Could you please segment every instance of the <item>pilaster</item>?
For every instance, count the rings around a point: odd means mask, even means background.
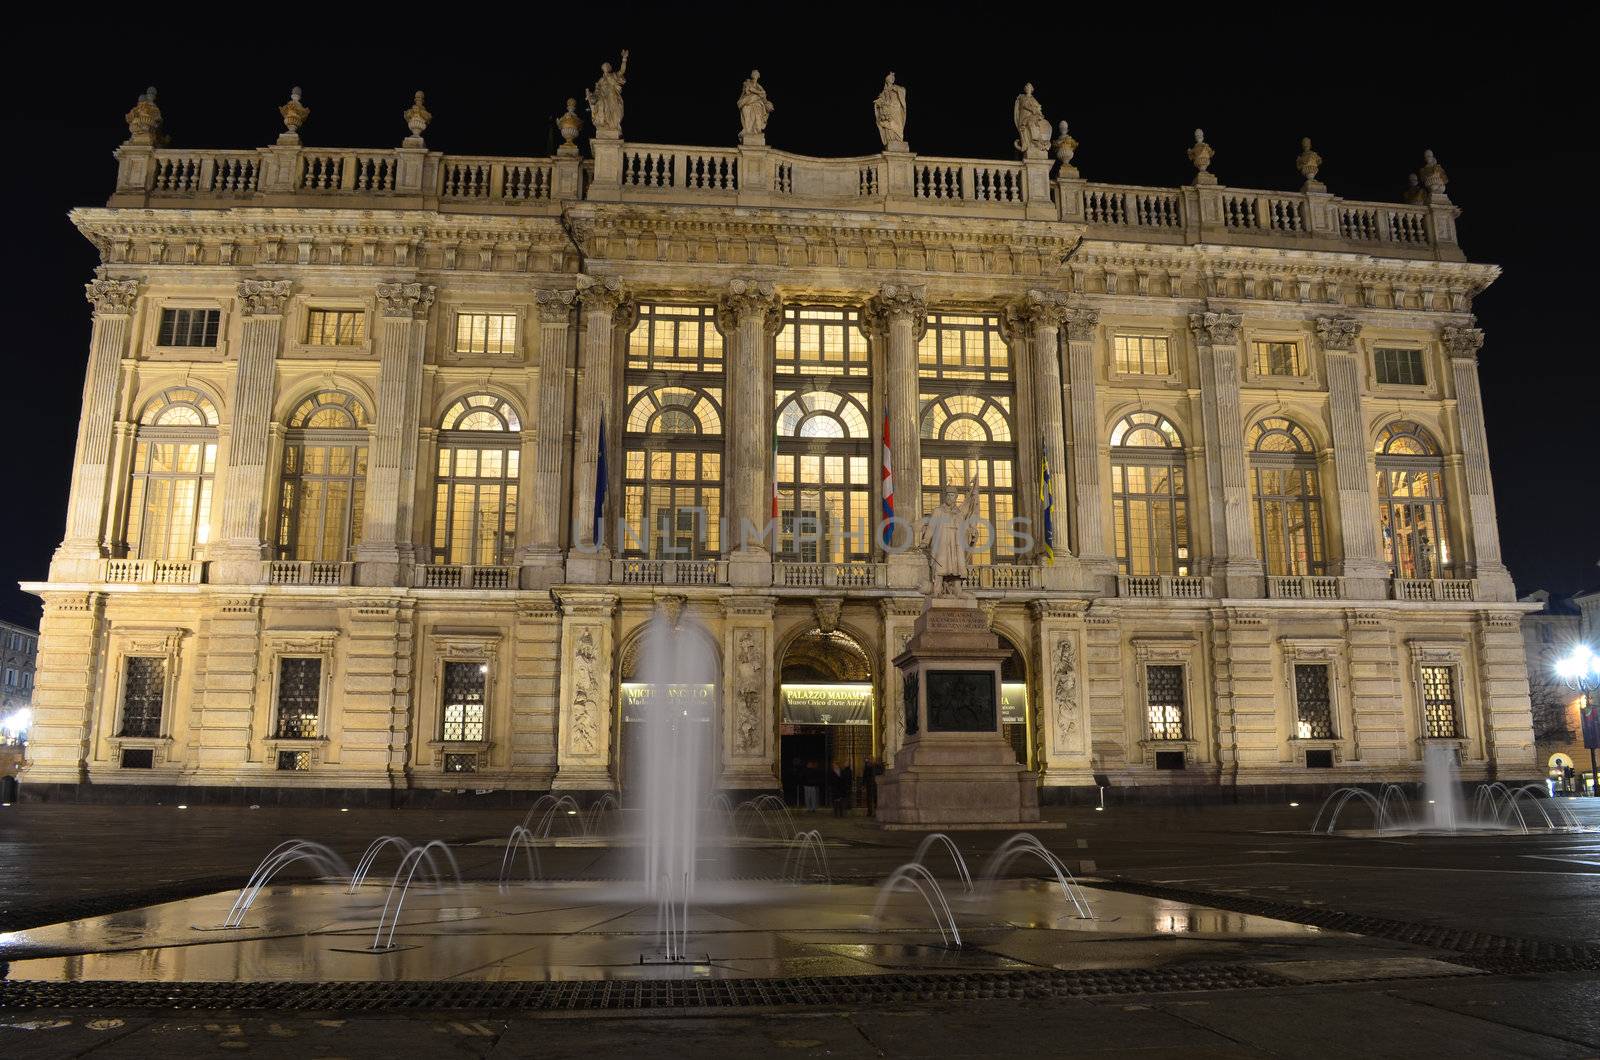
[[[927,583],[927,563],[922,554],[911,548],[921,516],[920,403],[916,347],[926,329],[927,315],[924,286],[885,284],[869,302],[865,316],[874,323],[879,334],[886,338],[887,403],[895,499],[895,520],[891,540],[896,548],[887,556],[889,585],[894,588],[915,589]]]
[[[578,293],[570,288],[537,291],[539,331],[537,416],[531,491],[524,502],[533,508],[530,540],[519,550],[524,588],[540,588],[555,584],[564,576],[563,531],[570,495],[566,475],[570,431],[571,386],[570,373],[574,315]]]
[[[612,791],[615,787],[611,759],[615,662],[614,618],[619,597],[597,592],[564,594],[559,601],[561,616],[559,716],[557,726],[557,768],[551,790]]]
[[[377,426],[369,460],[363,539],[357,548],[358,580],[363,585],[400,585],[415,556],[410,533],[415,492],[415,462],[420,411],[422,366],[428,315],[435,299],[435,287],[419,283],[393,282],[378,284],[377,295],[380,317],[377,345],[379,363],[378,406],[375,412]]]
[[[1371,768],[1399,768],[1409,764],[1412,754],[1407,741],[1407,728],[1401,693],[1404,677],[1401,673],[1394,613],[1380,610],[1353,610],[1345,614],[1345,635],[1349,648],[1350,691],[1353,723],[1353,762]]]
[[[351,600],[343,611],[345,630],[341,693],[342,718],[340,764],[352,784],[386,785],[395,791],[411,788],[411,749],[413,738],[414,696],[419,694],[414,672],[415,604],[411,599],[376,596]]]
[[[1372,470],[1364,428],[1359,366],[1356,342],[1362,324],[1350,317],[1318,317],[1314,325],[1326,365],[1333,444],[1333,456],[1340,528],[1341,575],[1346,578],[1345,591],[1351,598],[1380,599],[1386,595],[1388,572],[1378,551],[1378,534],[1372,485]]]
[[[1479,598],[1500,601],[1515,600],[1515,590],[1502,558],[1489,461],[1483,407],[1477,365],[1477,354],[1483,343],[1483,332],[1479,328],[1447,326],[1441,330],[1441,341],[1450,364],[1467,492],[1466,513],[1471,538],[1466,558],[1468,576],[1479,579]]]
[[[1051,601],[1032,603],[1035,637],[1035,672],[1039,675],[1031,694],[1037,704],[1035,715],[1037,757],[1041,783],[1046,786],[1093,786],[1093,761],[1087,683],[1085,679],[1085,642],[1083,621],[1088,601]]]
[[[1276,771],[1280,768],[1282,743],[1279,724],[1280,691],[1275,681],[1276,646],[1273,640],[1272,620],[1267,612],[1228,609],[1213,614],[1214,626],[1220,632],[1213,653],[1218,745],[1224,783],[1248,782],[1250,771]]]
[[[518,602],[512,643],[509,745],[509,769],[518,777],[519,785],[534,790],[550,787],[557,769],[557,728],[560,699],[561,665],[561,611],[554,599],[540,594]]]
[[[1209,505],[1212,560],[1211,570],[1219,594],[1229,597],[1257,597],[1262,591],[1262,565],[1255,553],[1250,524],[1251,508],[1240,394],[1241,371],[1239,342],[1240,314],[1228,311],[1207,311],[1190,314],[1190,325],[1198,348],[1205,445],[1205,464],[1211,501]]]
[[[781,322],[781,302],[771,284],[750,279],[734,279],[718,305],[735,340],[727,365],[728,422],[739,425],[730,438],[733,495],[731,508],[725,508],[735,548],[729,556],[729,581],[738,586],[770,585],[772,540],[771,509],[773,463],[771,449],[772,398],[770,341]]]
[[[609,580],[611,549],[607,543],[614,529],[604,525],[608,518],[613,524],[620,513],[620,498],[611,497],[610,483],[597,484],[602,433],[607,447],[608,479],[615,479],[612,453],[617,451],[615,443],[623,427],[615,413],[618,330],[631,320],[632,308],[628,294],[617,279],[577,276],[577,295],[581,308],[583,332],[577,382],[576,433],[572,458],[572,546],[567,555],[567,579],[572,582],[603,583]],[[606,505],[597,511],[596,503],[603,499]]]
[[[1486,754],[1493,776],[1509,782],[1540,777],[1542,773],[1536,760],[1525,646],[1521,631],[1521,612],[1479,612],[1477,619],[1477,666]]]
[[[776,706],[775,651],[772,634],[775,597],[729,594],[723,601],[725,618],[723,636],[722,715],[720,721],[721,742],[717,787],[722,790],[776,790],[779,785],[773,768],[777,758],[778,719]]]
[[[197,647],[196,674],[192,695],[195,720],[190,732],[196,747],[187,764],[196,771],[209,774],[237,771],[248,764],[252,731],[257,711],[272,712],[271,702],[258,703],[256,697],[261,631],[261,596],[208,597],[202,613]]]
[[[1100,422],[1096,396],[1097,386],[1094,351],[1100,311],[1086,306],[1070,308],[1065,317],[1068,339],[1068,377],[1066,381],[1067,404],[1070,428],[1071,468],[1076,526],[1076,553],[1086,573],[1109,584],[1116,572],[1116,562],[1109,546],[1106,531],[1109,521],[1105,510],[1099,460]]]
[[[916,621],[926,608],[926,598],[921,596],[884,597],[877,602],[883,625],[883,669],[880,681],[882,710],[880,720],[879,741],[881,752],[880,760],[891,766],[905,738],[904,695],[902,675],[892,660],[905,651],[914,634]]]
[[[136,281],[100,278],[85,285],[85,296],[94,308],[93,322],[78,438],[69,497],[65,535],[52,560],[50,575],[52,581],[87,581],[98,577],[98,560],[106,556],[107,520],[112,449],[122,358],[128,354],[133,313],[138,299],[139,285]]]
[[[24,783],[79,783],[85,780],[94,736],[93,725],[97,690],[103,679],[104,655],[101,637],[105,594],[76,592],[45,592],[32,704],[33,721],[29,731],[25,763],[21,775]]]

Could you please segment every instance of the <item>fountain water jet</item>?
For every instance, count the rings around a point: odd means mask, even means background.
[[[870,921],[874,928],[879,925],[883,911],[890,897],[897,889],[915,889],[924,899],[947,947],[953,941],[956,948],[962,947],[959,930],[952,912],[936,879],[926,867],[917,863],[908,863],[896,869],[881,886]]]
[[[436,883],[441,882],[438,866],[431,853],[435,848],[442,851],[459,888],[461,882],[459,870],[456,860],[446,844],[438,839],[409,850],[401,862],[390,885],[383,910],[370,949],[376,951],[393,949],[393,939],[406,895],[419,866],[426,861]],[[388,937],[380,944],[385,924],[388,924]],[[404,884],[400,881],[404,874]]]
[[[1029,855],[1037,856],[1052,870],[1064,895],[1074,906],[1081,919],[1093,919],[1092,909],[1070,871],[1034,834],[1025,832],[1013,836],[1000,846],[990,858],[985,875],[986,882],[992,885],[1006,865],[1018,857]]]
[[[921,864],[926,854],[936,842],[941,842],[951,857],[965,890],[969,895],[974,890],[973,883],[965,860],[951,838],[944,833],[933,833],[925,836],[914,853],[912,863]]]
[[[828,866],[823,837],[817,829],[799,833],[795,836],[794,844],[785,856],[784,879],[797,883],[803,883],[805,878],[805,868],[808,856],[825,881],[831,884],[831,874]]]
[[[388,847],[394,846],[399,848],[402,858],[413,848],[413,844],[401,837],[386,835],[374,839],[365,850],[350,878],[347,893],[353,894],[365,881],[379,855]]]
[[[501,891],[505,890],[507,877],[513,861],[516,849],[520,846],[527,862],[530,885],[542,876],[542,865],[531,834],[526,828],[515,826],[508,839],[500,870],[498,883]]]
[[[264,886],[282,869],[297,861],[310,861],[323,871],[324,875],[345,876],[349,874],[349,868],[336,853],[325,845],[301,840],[292,840],[281,843],[270,852],[257,867],[234,902],[222,927],[227,928],[239,928],[244,917]]]

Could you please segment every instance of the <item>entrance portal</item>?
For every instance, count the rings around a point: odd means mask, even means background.
[[[624,645],[619,670],[616,736],[613,757],[616,779],[625,803],[638,802],[628,798],[638,794],[645,728],[643,712],[651,705],[677,703],[709,729],[714,730],[720,686],[716,683],[670,684],[657,697],[652,686],[641,681],[640,665],[645,639],[642,633],[649,628],[647,623]],[[714,640],[701,628],[686,620],[672,635],[678,637],[692,637],[702,641],[713,659],[720,659]],[[716,749],[713,731],[706,736],[708,750],[702,766],[708,770],[713,784],[716,776]],[[713,668],[713,673],[721,673],[719,661]]]
[[[815,628],[796,637],[787,647],[781,668],[780,715],[780,775],[785,800],[796,806],[808,806],[807,788],[813,789],[812,799],[817,807],[828,807],[836,795],[847,799],[849,805],[865,805],[864,782],[866,763],[874,757],[878,707],[871,659],[859,643],[846,633]],[[842,790],[833,769],[848,773],[848,791]]]

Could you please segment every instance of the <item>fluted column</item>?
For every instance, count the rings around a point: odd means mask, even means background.
[[[749,279],[733,279],[718,308],[735,341],[726,368],[728,378],[727,441],[732,472],[732,500],[725,508],[730,536],[725,545],[734,546],[729,558],[729,581],[739,585],[770,585],[771,538],[767,527],[771,520],[772,474],[772,391],[769,340],[781,322],[781,302],[771,284]]]
[[[1255,553],[1250,523],[1251,505],[1242,420],[1240,388],[1241,373],[1239,343],[1240,314],[1227,311],[1192,312],[1189,322],[1198,346],[1211,545],[1211,569],[1217,593],[1235,598],[1260,596],[1262,565]]]
[[[917,356],[917,345],[926,329],[927,312],[924,287],[886,283],[869,302],[866,314],[886,338],[887,398],[897,525],[892,538],[897,550],[888,556],[890,585],[900,588],[916,588],[928,578],[926,558],[909,547],[915,540],[916,525],[921,516],[920,407]],[[872,436],[880,437],[876,426]]]
[[[577,304],[577,292],[569,288],[537,291],[539,337],[537,414],[531,489],[523,502],[532,508],[531,538],[521,553],[524,587],[543,587],[560,579],[564,568],[562,528],[568,509],[568,494],[564,481],[569,440],[571,394],[569,384],[574,311]]]
[[[415,558],[410,532],[415,493],[415,465],[420,413],[422,367],[427,317],[436,296],[433,285],[394,282],[378,284],[377,297],[381,321],[377,335],[379,367],[377,422],[369,463],[363,536],[357,550],[358,580],[363,585],[396,585]]]
[[[94,311],[90,348],[64,537],[52,560],[50,578],[55,581],[91,580],[97,576],[98,560],[108,554],[106,545],[108,496],[121,361],[128,349],[132,314],[138,298],[138,282],[131,280],[97,279],[85,285],[85,294]]]
[[[1487,452],[1487,439],[1476,355],[1484,342],[1483,330],[1472,327],[1445,326],[1441,332],[1441,342],[1449,359],[1466,488],[1466,522],[1470,529],[1470,541],[1465,557],[1468,575],[1480,580],[1479,597],[1492,600],[1515,600],[1515,589],[1502,559],[1490,467]]]
[[[1355,344],[1362,325],[1356,319],[1344,317],[1320,317],[1314,324],[1327,368],[1342,559],[1339,573],[1346,578],[1346,594],[1355,598],[1381,598],[1385,596],[1387,574],[1378,549],[1378,533],[1361,399],[1360,372]]]
[[[1076,553],[1086,573],[1108,578],[1115,574],[1115,559],[1107,545],[1105,500],[1099,460],[1100,432],[1095,364],[1095,342],[1099,321],[1099,311],[1090,307],[1072,307],[1064,317],[1068,340],[1067,371],[1067,405],[1070,424],[1071,471],[1077,532]]]
[[[609,581],[610,542],[614,536],[616,519],[621,513],[621,498],[607,491],[607,510],[600,513],[607,521],[597,542],[594,531],[597,471],[602,419],[607,443],[608,477],[615,479],[616,468],[611,455],[618,450],[614,444],[622,429],[615,401],[617,369],[616,354],[618,327],[626,325],[632,313],[627,293],[615,278],[599,279],[581,275],[577,279],[577,297],[580,302],[583,328],[578,370],[572,489],[572,545],[567,558],[567,576],[570,581],[592,583]]]
[[[237,302],[242,319],[242,335],[236,364],[230,439],[222,493],[222,523],[219,544],[210,550],[210,581],[221,583],[253,583],[262,579],[262,560],[267,558],[267,543],[263,537],[263,509],[268,480],[269,432],[275,377],[275,365],[280,349],[284,313],[292,286],[290,281],[243,280],[237,286]]]
[[[1019,481],[1032,482],[1027,502],[1017,507],[1032,514],[1036,556],[1043,557],[1043,517],[1045,506],[1038,498],[1042,495],[1041,463],[1048,465],[1051,477],[1050,496],[1054,532],[1053,551],[1058,561],[1071,555],[1065,487],[1069,479],[1062,408],[1063,391],[1059,361],[1061,326],[1072,312],[1065,295],[1059,291],[1035,289],[1007,308],[1007,317],[1027,341],[1031,365],[1033,429],[1038,439],[1037,451],[1029,451],[1029,433],[1021,432],[1018,459],[1023,468],[1031,468],[1032,476],[1019,476]]]

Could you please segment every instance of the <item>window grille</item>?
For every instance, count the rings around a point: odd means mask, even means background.
[[[279,751],[277,758],[277,769],[281,771],[306,771],[310,769],[311,755],[309,751]]]
[[[1453,667],[1447,666],[1423,666],[1421,670],[1426,733],[1429,738],[1454,738],[1459,735],[1456,707],[1456,696]]]
[[[160,657],[129,656],[125,661],[122,726],[120,736],[158,738],[161,734],[161,722],[165,689],[165,659]]]
[[[485,738],[485,693],[487,665],[468,662],[448,662],[444,664],[443,742],[482,742]]]
[[[1329,739],[1333,738],[1330,668],[1327,664],[1296,664],[1294,670],[1297,717],[1297,736],[1301,739]]]
[[[1150,665],[1146,672],[1147,702],[1150,736],[1154,740],[1181,740],[1185,738],[1184,714],[1185,699],[1184,669],[1181,665]]]
[[[279,665],[277,737],[283,739],[311,739],[319,736],[319,714],[322,659],[318,658],[282,658]]]

